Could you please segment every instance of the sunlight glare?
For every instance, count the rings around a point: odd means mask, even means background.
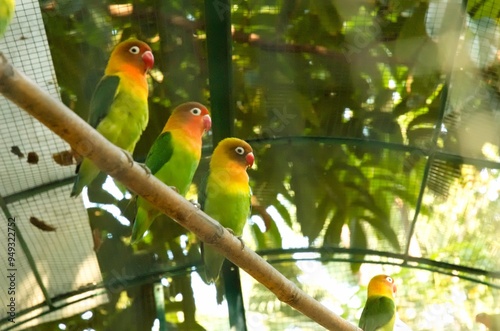
[[[261,217],[256,215],[252,215],[250,219],[250,224],[254,224],[258,226],[259,230],[263,233],[266,231],[266,227],[264,222]]]
[[[168,279],[163,277],[162,279],[161,277],[161,281],[160,281],[163,286],[166,287],[170,287],[170,283]]]
[[[154,321],[153,325],[151,329],[151,331],[159,331],[160,329],[160,324],[159,319],[156,318]]]
[[[91,202],[88,197],[88,190],[86,186],[82,191],[82,194],[81,194],[84,206],[86,209],[93,208],[100,208],[108,212],[114,216],[122,225],[129,226],[131,225],[130,221],[125,217],[122,215],[121,211],[117,206],[109,204],[102,204]]]
[[[295,248],[302,248],[308,246],[308,238],[304,237],[289,227],[285,222],[277,210],[274,206],[269,206],[266,210],[271,216],[275,223],[282,238],[282,249]]]
[[[90,320],[93,316],[93,312],[91,311],[87,311],[85,312],[81,315],[81,318],[84,320]]]
[[[353,117],[354,113],[351,109],[347,108],[345,108],[343,115],[344,120],[348,121],[349,120]]]
[[[107,176],[105,181],[102,186],[104,190],[111,194],[113,197],[119,201],[123,199],[124,195],[115,183],[113,179],[109,176]]]

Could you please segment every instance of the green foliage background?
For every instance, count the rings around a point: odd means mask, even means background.
[[[367,249],[392,253],[402,258],[412,255],[488,271],[499,271],[497,235],[500,227],[496,199],[486,198],[479,192],[498,189],[490,183],[499,177],[496,170],[482,170],[491,155],[484,152],[486,142],[497,147],[494,161],[498,160],[498,131],[494,120],[498,95],[498,61],[474,57],[473,48],[488,45],[489,22],[495,27],[500,7],[497,1],[439,2],[396,0],[383,1],[293,0],[232,1],[234,124],[235,135],[250,141],[256,152],[257,166],[250,170],[254,196],[262,208],[254,207],[246,236],[248,245],[258,250],[290,248],[283,226],[302,238],[303,247],[342,249],[357,249],[354,254],[337,254],[324,249],[315,257],[333,278],[353,288],[352,296],[363,297],[365,289],[358,286],[359,276],[373,271],[360,265],[365,259],[386,264],[391,259],[372,260]],[[103,71],[112,46],[132,35],[151,44],[157,62],[150,78],[150,122],[133,155],[142,161],[175,105],[192,99],[210,105],[203,0],[132,0],[133,12],[113,13],[114,1],[74,0],[40,1],[62,98],[77,113],[86,119],[90,96]],[[95,310],[94,325],[95,330],[150,330],[155,314],[150,285],[146,284],[159,271],[172,268],[165,304],[168,322],[180,330],[222,330],[226,327],[199,323],[202,308],[195,305],[190,267],[199,263],[198,239],[170,220],[156,221],[144,243],[133,249],[127,244],[131,229],[101,207],[107,204],[117,205],[128,219],[133,221],[134,207],[129,198],[118,200],[100,187],[104,179],[89,189],[89,199],[98,205],[88,210],[90,223],[100,244],[97,253],[111,300],[110,304]],[[453,276],[427,275],[416,280],[412,269],[388,268],[407,285],[400,312],[411,325],[427,330],[421,314],[426,300],[443,305],[442,298],[456,284]],[[441,329],[468,330],[473,325],[473,315],[481,309],[495,309],[492,293],[486,286],[465,282],[458,291],[480,304],[471,304],[451,313],[452,321]],[[274,313],[291,323],[298,313],[278,305],[269,308],[274,299],[256,284],[249,300],[250,311]],[[313,285],[300,281],[304,271],[294,263],[276,264],[283,273],[307,289]],[[343,316],[356,323],[361,305],[341,302]],[[84,327],[78,316],[63,322],[77,330]],[[313,289],[320,300],[328,296],[328,286]],[[202,180],[208,161],[204,158],[195,181]],[[285,330],[272,319],[266,324],[270,330]],[[124,278],[128,280],[124,289],[111,285]],[[211,135],[207,135],[205,156],[211,152]],[[404,309],[411,307],[416,314],[405,315]],[[475,280],[497,282],[482,275]],[[54,329],[54,322],[39,330]],[[423,287],[430,292],[424,297],[420,294]],[[347,261],[351,263],[332,262],[332,258]],[[469,318],[458,319],[465,310]],[[197,197],[195,184],[190,196]],[[486,171],[486,180],[477,180]],[[496,161],[486,165],[498,168]]]

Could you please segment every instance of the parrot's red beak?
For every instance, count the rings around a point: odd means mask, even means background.
[[[147,51],[143,53],[142,58],[147,70],[149,70],[153,68],[154,64],[154,57],[151,51]]]
[[[211,119],[212,118],[208,115],[204,115],[202,119],[203,123],[203,125],[205,132],[208,132],[210,129],[212,124]]]
[[[395,294],[397,292],[397,288],[396,284],[393,284],[393,293]]]
[[[251,152],[246,155],[245,159],[249,167],[252,167],[255,159],[254,158],[254,154]]]

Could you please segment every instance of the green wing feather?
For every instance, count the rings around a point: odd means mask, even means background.
[[[104,76],[99,82],[92,97],[89,109],[89,118],[88,122],[93,128],[97,128],[98,125],[106,115],[110,112],[111,106],[115,98],[119,83],[120,80],[118,76]],[[73,197],[78,196],[81,192],[84,186],[88,185],[97,175],[99,173],[99,169],[85,160],[76,166],[75,173],[78,174],[74,184],[70,195]],[[87,163],[88,170],[82,172],[81,168],[84,163]]]
[[[374,296],[368,298],[365,306],[362,313],[359,323],[359,327],[365,331],[386,330],[393,330],[393,326],[395,317],[395,304],[393,300],[387,297],[381,296]],[[390,325],[392,320],[392,326]]]
[[[90,106],[89,118],[88,122],[93,128],[97,128],[98,125],[101,121],[109,112],[112,104],[115,98],[118,87],[120,80],[119,76],[104,76],[99,82],[93,95]]]
[[[150,149],[146,158],[145,165],[151,170],[152,174],[156,173],[169,161],[172,156],[173,152],[172,137],[171,133],[167,131],[161,134],[155,141]]]

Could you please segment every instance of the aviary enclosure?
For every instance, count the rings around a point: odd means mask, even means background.
[[[243,251],[254,250],[282,274],[334,314],[357,326],[366,298],[369,278],[382,273],[392,275],[398,288],[396,299],[398,317],[413,330],[487,330],[476,318],[478,313],[499,314],[500,274],[500,150],[500,49],[500,1],[494,0],[352,0],[297,0],[279,1],[175,0],[165,1],[17,0],[14,17],[0,41],[5,60],[86,121],[91,99],[115,44],[134,36],[150,45],[156,64],[147,74],[149,121],[132,155],[141,164],[174,108],[187,101],[203,102],[211,112],[212,128],[203,138],[202,159],[185,199],[197,202],[213,149],[222,138],[232,136],[244,139],[253,147],[256,162],[248,171],[252,192],[251,211],[242,235]],[[287,330],[324,330],[321,325],[281,301],[262,284],[227,260],[222,267],[223,285],[205,285],[201,276],[200,237],[163,215],[154,222],[142,242],[129,244],[136,207],[134,194],[102,173],[77,199],[69,197],[75,176],[75,163],[68,143],[5,97],[0,97],[0,189],[1,330]],[[0,75],[0,92],[10,98],[8,80],[5,70]],[[9,235],[15,232],[15,248],[9,250]],[[15,302],[15,316],[9,315],[11,301]]]

